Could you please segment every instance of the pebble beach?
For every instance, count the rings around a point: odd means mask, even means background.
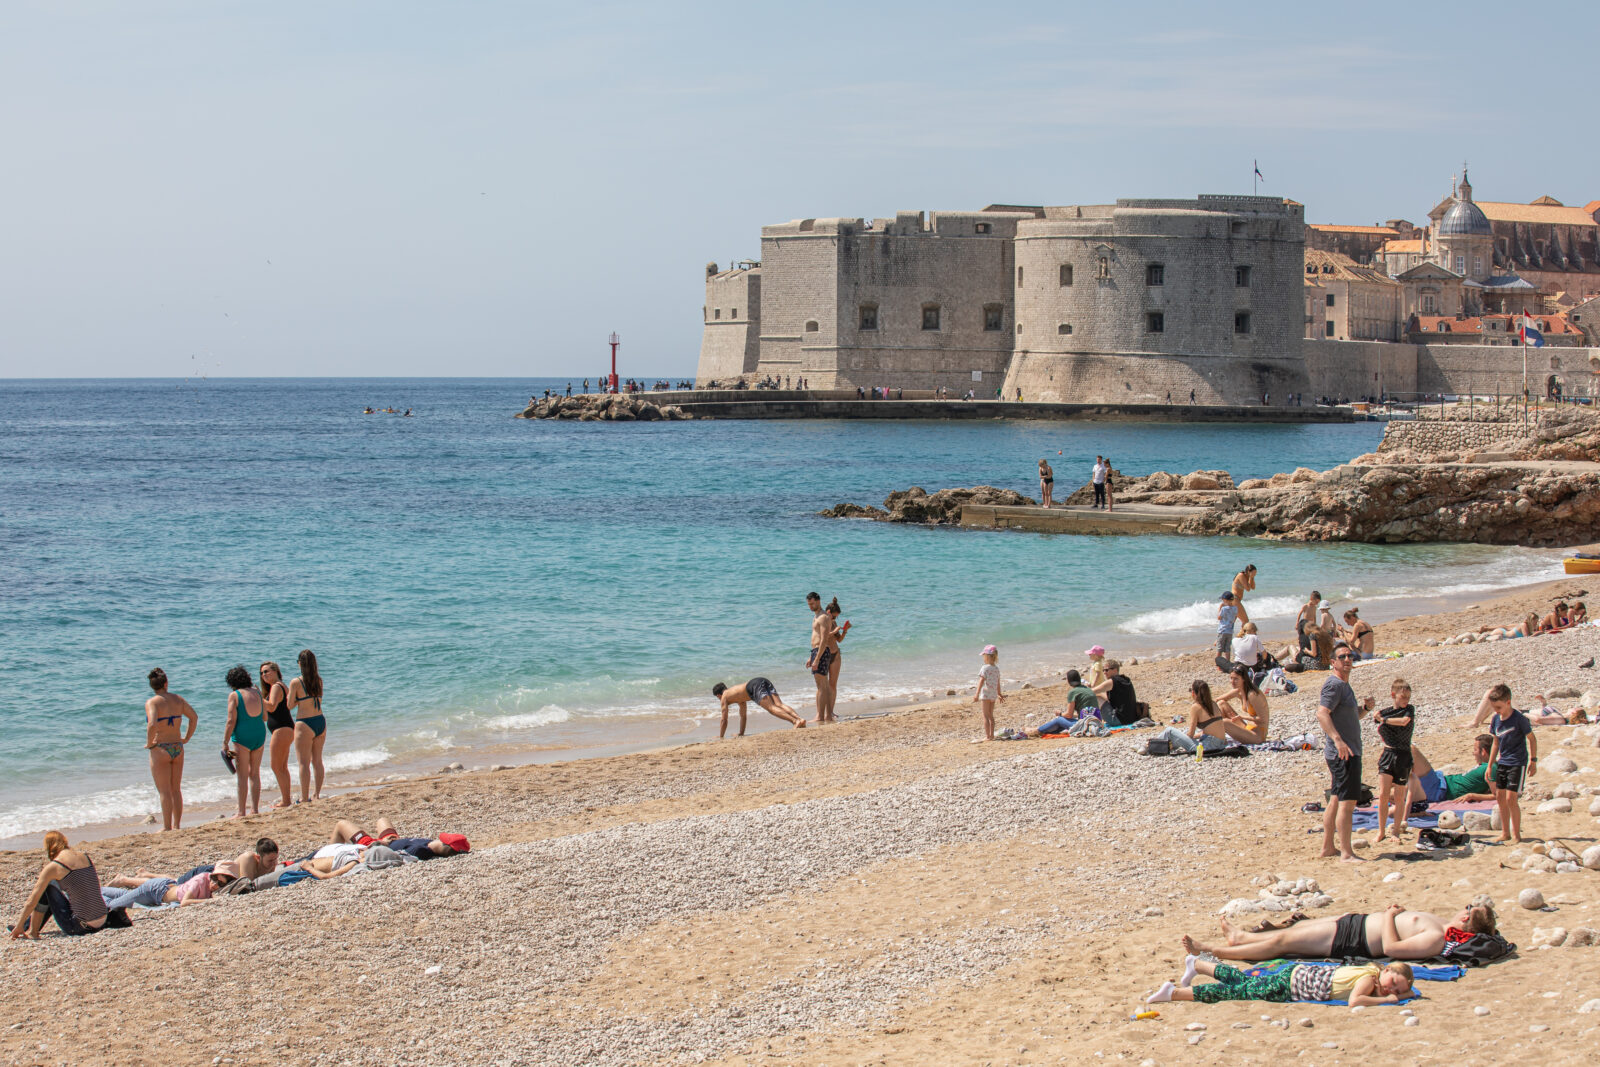
[[[174,870],[234,854],[265,833],[296,857],[325,840],[334,819],[391,817],[403,832],[461,831],[474,842],[468,856],[136,916],[132,930],[5,944],[0,1058],[9,1063],[985,1063],[1359,1061],[1588,1062],[1600,1024],[1600,949],[1579,944],[1600,922],[1600,869],[1553,874],[1522,868],[1535,843],[1558,839],[1580,854],[1597,840],[1600,727],[1538,727],[1540,755],[1570,755],[1573,772],[1540,771],[1525,795],[1525,846],[1490,846],[1480,832],[1471,850],[1406,862],[1358,831],[1359,865],[1318,859],[1320,819],[1300,807],[1321,797],[1326,775],[1319,751],[1259,752],[1245,759],[1145,758],[1140,730],[1105,738],[976,743],[978,716],[968,693],[880,717],[604,758],[435,777],[337,796],[275,814],[87,845],[104,878],[140,867]],[[1517,956],[1451,982],[1422,982],[1424,998],[1401,1009],[1259,1004],[1162,1004],[1157,1018],[1131,1020],[1144,994],[1182,967],[1180,936],[1215,937],[1219,908],[1280,878],[1312,878],[1330,902],[1314,914],[1380,910],[1393,900],[1448,915],[1476,894],[1492,896]],[[1504,624],[1584,586],[1577,578],[1523,589],[1460,611],[1381,625],[1378,648],[1407,654],[1356,668],[1356,693],[1383,697],[1396,674],[1412,682],[1419,711],[1417,742],[1441,770],[1465,769],[1470,759],[1470,716],[1488,685],[1506,681],[1521,707],[1535,690],[1600,691],[1600,673],[1577,665],[1600,652],[1600,629],[1486,644],[1428,645],[1485,624]],[[1190,678],[1218,679],[1207,652],[1126,667],[1158,721],[1183,713]],[[1298,693],[1272,700],[1274,737],[1312,730],[1320,673],[1305,673]],[[997,713],[1000,726],[1041,722],[1061,705],[1064,685],[1012,691]],[[43,858],[38,850],[0,853],[0,901],[19,906]],[[1535,814],[1536,805],[1567,784],[1572,811]],[[1515,899],[1537,887],[1547,910],[1528,911]]]

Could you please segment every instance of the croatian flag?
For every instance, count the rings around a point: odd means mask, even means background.
[[[1521,326],[1520,331],[1522,345],[1542,348],[1544,344],[1543,334],[1536,328],[1534,321],[1525,312],[1521,317]]]

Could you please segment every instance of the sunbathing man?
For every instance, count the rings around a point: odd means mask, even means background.
[[[806,722],[792,708],[782,701],[771,681],[758,676],[743,684],[731,688],[720,682],[713,687],[712,695],[720,700],[721,720],[719,739],[724,737],[728,722],[728,713],[730,704],[737,704],[739,711],[739,727],[738,736],[744,736],[747,722],[747,702],[754,702],[774,716],[792,724],[796,728],[805,728]]]
[[[1425,912],[1407,910],[1401,905],[1392,905],[1382,914],[1349,913],[1343,916],[1304,920],[1284,929],[1255,933],[1234,928],[1224,917],[1220,921],[1227,943],[1215,945],[1202,944],[1187,936],[1182,939],[1186,953],[1197,955],[1208,953],[1225,960],[1261,961],[1283,958],[1345,958],[1421,960],[1441,955],[1452,931],[1497,934],[1496,915],[1488,905],[1469,905],[1449,919]]]
[[[470,844],[462,834],[442,833],[433,838],[421,837],[402,838],[387,817],[380,817],[375,824],[376,835],[368,834],[356,824],[347,820],[338,820],[329,843],[352,843],[365,847],[380,845],[421,860],[464,854],[470,851]]]

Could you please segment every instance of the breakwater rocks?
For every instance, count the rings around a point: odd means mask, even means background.
[[[1531,546],[1556,546],[1591,540],[1600,518],[1600,471],[1558,472],[1508,466],[1434,465],[1372,466],[1346,465],[1327,472],[1296,471],[1294,475],[1276,475],[1264,485],[1248,481],[1235,492],[1213,494],[1206,513],[1186,519],[1179,531],[1186,534],[1254,536],[1293,541],[1352,541],[1374,543],[1466,542]]]
[[[1033,506],[1038,502],[1014,491],[987,486],[944,489],[931,494],[919,487],[892,492],[885,498],[883,508],[846,503],[819,512],[819,516],[831,518],[867,518],[877,521],[939,525],[959,525],[962,507],[968,504],[1004,506]]]
[[[649,400],[647,394],[587,394],[574,397],[553,397],[536,401],[516,417],[527,419],[556,419],[582,421],[681,421],[696,418],[675,405],[658,405]]]

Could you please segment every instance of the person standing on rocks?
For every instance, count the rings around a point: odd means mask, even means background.
[[[1038,461],[1041,503],[1043,507],[1048,508],[1052,507],[1053,477],[1053,471],[1046,459],[1042,458]]]
[[[781,700],[772,682],[764,677],[757,676],[742,684],[731,688],[720,682],[713,687],[712,695],[721,701],[721,726],[718,739],[724,737],[728,722],[729,705],[738,704],[740,728],[737,736],[744,736],[747,723],[747,702],[753,702],[774,716],[793,725],[797,729],[805,727],[806,723],[793,709]]]
[[[1356,697],[1348,681],[1355,655],[1347,646],[1339,646],[1334,650],[1331,676],[1325,681],[1319,700],[1317,719],[1325,735],[1324,756],[1330,772],[1330,788],[1325,814],[1321,857],[1329,858],[1336,856],[1346,862],[1365,862],[1354,854],[1351,842],[1353,812],[1361,792],[1361,745],[1360,714]]]
[[[1114,512],[1114,475],[1112,462],[1108,457],[1103,460],[1103,496],[1105,503],[1105,509],[1109,512]]]
[[[1097,455],[1092,472],[1093,500],[1093,507],[1097,509],[1103,507],[1106,501],[1105,483],[1106,479],[1106,468],[1103,457]]]

